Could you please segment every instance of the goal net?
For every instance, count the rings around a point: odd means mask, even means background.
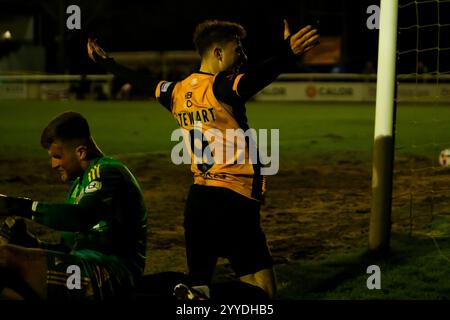
[[[450,149],[450,0],[400,0],[398,13],[397,82],[396,139],[393,193],[392,230],[416,234],[421,233],[434,236],[450,234],[443,226],[450,226],[450,151],[448,157],[443,150]]]

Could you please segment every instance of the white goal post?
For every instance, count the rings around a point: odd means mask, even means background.
[[[395,103],[396,69],[397,28],[398,18],[398,0],[381,0],[380,11],[380,21],[377,76],[377,85],[374,142],[373,153],[372,186],[372,207],[370,219],[369,236],[369,249],[373,251],[382,252],[389,248],[389,244],[391,228],[392,192],[393,178],[394,148]]]

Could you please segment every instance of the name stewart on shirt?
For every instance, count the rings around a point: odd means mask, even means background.
[[[192,126],[197,122],[207,123],[216,120],[216,116],[214,108],[211,107],[211,108],[199,110],[188,112],[183,112],[173,113],[173,114],[177,121],[180,127]]]

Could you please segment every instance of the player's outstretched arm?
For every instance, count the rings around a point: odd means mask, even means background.
[[[226,103],[232,103],[234,99],[239,99],[245,102],[265,87],[274,81],[284,69],[294,64],[298,57],[315,47],[318,43],[319,37],[318,30],[311,26],[304,27],[294,34],[291,34],[287,21],[285,19],[284,24],[284,41],[280,47],[273,56],[242,75],[235,75],[231,79],[225,71],[216,77],[215,88],[215,94],[218,99]]]
[[[102,66],[106,71],[124,79],[128,81],[131,85],[137,89],[142,92],[148,93],[148,95],[155,98],[157,86],[161,79],[158,79],[154,76],[150,76],[142,74],[138,72],[128,68],[114,61],[97,43],[97,42],[89,38],[87,44],[87,52],[90,59],[96,63]]]
[[[17,216],[35,220],[35,221],[53,229],[63,231],[79,231],[87,228],[98,219],[99,212],[104,212],[103,203],[100,201],[88,201],[88,196],[80,205],[68,204],[49,204],[37,202],[28,198],[7,196],[0,193],[0,216]]]

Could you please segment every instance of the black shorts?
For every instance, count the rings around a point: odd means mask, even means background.
[[[186,205],[184,222],[187,260],[190,275],[197,283],[210,283],[218,257],[223,257],[228,259],[234,271],[238,277],[255,273],[264,269],[271,268],[273,264],[270,252],[268,248],[266,238],[260,226],[260,203],[226,188],[197,185],[191,186]]]

